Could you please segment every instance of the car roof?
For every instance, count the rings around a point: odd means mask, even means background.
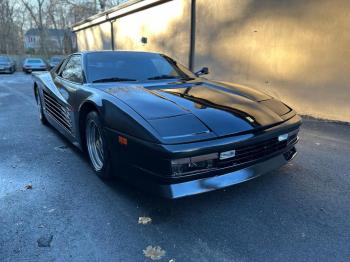
[[[32,60],[39,60],[44,61],[44,59],[36,57],[28,57],[30,58],[26,58],[25,61]]]
[[[94,51],[84,51],[73,53],[76,54],[83,54],[81,55],[92,53],[128,53],[133,54],[131,53],[150,54],[162,54],[158,52],[141,51],[124,50],[116,50],[118,51],[112,50],[96,50]]]

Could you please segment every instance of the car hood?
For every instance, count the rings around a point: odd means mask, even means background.
[[[105,91],[115,96],[124,102],[150,123],[153,128],[165,139],[184,139],[190,141],[195,138],[200,139],[232,135],[272,126],[284,121],[282,116],[292,110],[289,107],[267,95],[250,88],[239,85],[226,84],[215,82],[203,82],[195,81],[190,83],[171,83],[156,85],[152,84],[138,85],[125,85],[104,88]]]

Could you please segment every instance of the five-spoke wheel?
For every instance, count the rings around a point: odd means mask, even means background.
[[[89,158],[92,166],[98,176],[105,179],[110,177],[109,151],[107,149],[106,140],[103,131],[103,127],[101,123],[100,118],[97,112],[93,111],[86,116],[85,127],[85,135],[86,147]]]

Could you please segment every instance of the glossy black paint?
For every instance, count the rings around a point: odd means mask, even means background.
[[[137,171],[131,174],[139,174],[136,178],[131,178],[130,171],[124,178],[135,183],[145,180],[151,185],[147,189],[156,187],[161,194],[173,198],[204,192],[245,181],[272,169],[268,159],[275,158],[273,168],[276,168],[289,160],[282,155],[294,148],[295,142],[282,150],[245,166],[237,166],[180,178],[171,177],[170,160],[174,159],[230,150],[238,146],[250,145],[286,133],[297,135],[301,120],[291,108],[266,94],[241,85],[216,82],[199,77],[191,80],[163,80],[139,82],[101,83],[87,83],[85,59],[86,53],[78,53],[82,60],[83,76],[83,83],[75,83],[63,78],[60,73],[69,59],[67,58],[51,72],[33,74],[34,88],[41,95],[35,99],[41,99],[44,106],[44,113],[50,123],[79,148],[84,149],[84,123],[86,114],[92,110],[97,111],[104,125],[109,147],[112,153],[112,163],[122,163],[127,167]],[[44,97],[60,105],[55,109],[45,106]],[[118,144],[118,135],[125,136],[128,140],[128,146]],[[214,176],[218,177],[212,187],[208,187],[209,179]],[[200,183],[198,179],[208,179],[201,191]],[[225,181],[220,187],[218,181],[222,175]],[[193,192],[189,189],[193,186]]]

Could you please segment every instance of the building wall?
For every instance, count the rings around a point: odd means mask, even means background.
[[[249,85],[281,99],[296,109],[299,113],[327,119],[338,120],[350,122],[350,87],[349,83],[350,61],[350,35],[348,31],[350,27],[350,4],[348,0],[320,0],[316,1],[294,0],[217,0],[213,1],[197,0],[196,25],[195,67],[209,66],[211,72],[209,78]],[[118,49],[142,50],[163,52],[172,56],[187,65],[190,46],[190,0],[174,0],[163,4],[118,18],[114,24],[115,46]],[[109,30],[98,30],[89,28],[78,32],[78,49],[111,49]],[[148,44],[141,44],[141,37],[147,37]]]
[[[93,50],[108,50],[112,49],[111,38],[111,24],[110,22],[106,22],[83,30],[77,32],[77,41],[78,47],[80,51]]]
[[[39,36],[29,35],[30,36],[25,36],[24,40],[25,40],[24,46],[26,47],[24,48],[31,48],[35,49],[40,47],[40,38]]]
[[[115,48],[123,50],[138,50],[160,52],[167,54],[175,58],[181,62],[187,64],[188,62],[190,43],[190,0],[173,0],[145,10],[122,17],[116,20],[113,27],[115,34]],[[147,38],[147,44],[143,44],[140,39],[143,37]]]
[[[196,64],[198,68],[203,65],[208,65],[212,72],[211,77],[245,84],[260,89],[281,99],[292,106],[300,113],[317,117],[350,122],[350,35],[348,31],[350,27],[350,0],[320,0],[316,1],[286,0],[219,0],[213,1],[197,0]]]

